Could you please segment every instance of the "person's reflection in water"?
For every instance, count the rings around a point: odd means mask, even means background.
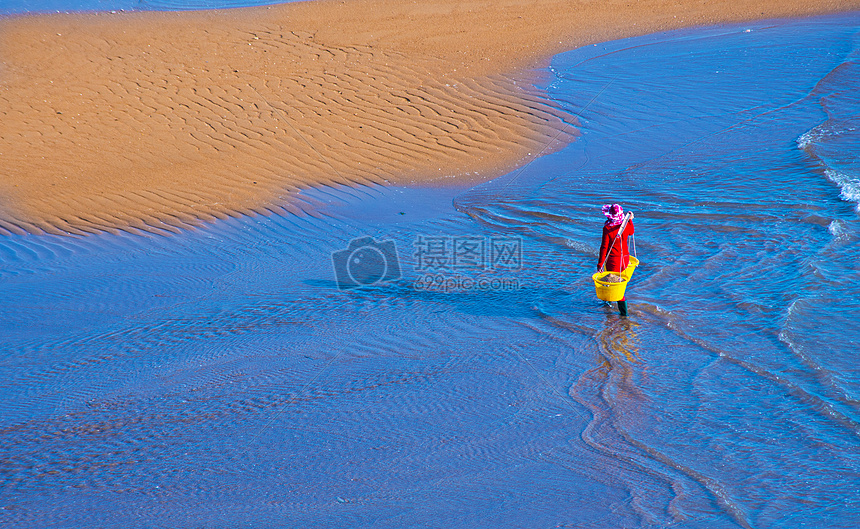
[[[594,336],[600,357],[599,363],[582,374],[570,390],[570,396],[590,411],[592,419],[581,433],[581,439],[592,448],[603,454],[612,462],[621,458],[632,462],[637,460],[639,452],[632,448],[625,426],[626,420],[637,420],[638,411],[647,400],[637,386],[637,381],[645,367],[639,356],[640,345],[637,336],[639,323],[615,314],[608,314],[602,329]],[[619,469],[612,465],[603,466],[602,471],[613,476]],[[615,475],[614,479],[624,481],[624,475]]]
[[[618,368],[630,368],[629,364],[635,364],[639,362],[638,354],[639,350],[636,329],[640,324],[626,318],[619,318],[613,315],[608,315],[605,327],[597,335],[598,347],[604,358],[602,365],[605,369]]]
[[[606,324],[595,336],[601,362],[585,372],[571,389],[571,395],[576,399],[601,415],[608,411],[604,409],[608,403],[611,408],[622,398],[632,397],[637,400],[639,391],[635,389],[633,378],[636,369],[642,368],[639,356],[639,345],[637,337],[637,328],[641,325],[634,321],[613,314],[607,316]],[[611,385],[612,402],[598,402],[606,399],[605,390]],[[595,410],[595,406],[602,409]]]
[[[645,398],[635,385],[634,377],[643,367],[638,356],[639,350],[637,331],[639,324],[626,318],[612,314],[607,316],[606,324],[595,336],[601,359],[600,363],[583,373],[570,390],[571,397],[591,411],[593,418],[582,434],[582,439],[593,448],[614,459],[618,454],[626,451],[627,442],[623,427],[618,422],[627,410],[638,408]]]

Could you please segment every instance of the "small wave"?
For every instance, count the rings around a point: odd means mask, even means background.
[[[838,238],[848,235],[848,229],[846,225],[843,221],[837,219],[831,222],[828,226],[828,232],[835,237]]]
[[[858,52],[857,45],[845,60],[840,63],[818,82],[812,93],[817,99],[821,108],[828,116],[827,120],[800,136],[796,141],[799,148],[818,161],[827,179],[840,187],[840,199],[856,203],[855,210],[860,214],[860,160],[856,155],[860,142],[860,127],[858,99],[856,97],[856,79],[860,69],[860,63],[857,59]]]
[[[838,185],[841,189],[840,197],[844,200],[857,203],[854,210],[860,213],[860,177],[852,175],[830,168],[825,170],[825,174],[829,180]]]
[[[832,121],[828,121],[817,126],[798,137],[796,141],[799,148],[817,160],[823,168],[826,179],[840,187],[840,198],[845,201],[857,203],[855,210],[860,214],[860,175],[853,170],[855,166],[850,156],[846,157],[845,148],[856,143],[855,133],[859,131],[857,127]]]
[[[565,241],[565,245],[569,248],[576,250],[586,255],[594,255],[597,253],[594,247],[579,241],[567,238]]]
[[[799,148],[804,151],[809,152],[821,139],[825,135],[822,129],[822,125],[819,125],[801,135],[796,141]]]
[[[830,122],[826,122],[819,125],[801,135],[796,141],[799,148],[808,152],[829,139],[834,138],[849,133],[858,131],[856,127],[839,127]]]

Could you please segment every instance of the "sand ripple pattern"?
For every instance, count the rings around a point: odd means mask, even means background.
[[[246,17],[218,20],[224,13],[153,13],[143,14],[27,18],[3,21],[0,54],[5,64],[0,72],[0,187],[11,203],[1,205],[0,228],[8,232],[36,231],[81,233],[114,229],[176,229],[239,213],[300,208],[290,197],[299,190],[315,184],[409,183],[441,179],[474,180],[507,170],[556,141],[566,142],[573,130],[562,122],[563,114],[526,89],[515,78],[496,75],[472,77],[458,73],[447,60],[426,56],[416,57],[367,45],[334,46],[285,24]],[[117,18],[138,18],[135,32],[124,32]]]

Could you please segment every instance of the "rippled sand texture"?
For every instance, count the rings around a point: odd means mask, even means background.
[[[687,6],[657,2],[579,2],[540,0],[532,2],[323,1],[217,12],[56,15],[7,19],[0,23],[0,227],[4,231],[84,232],[115,229],[173,229],[228,215],[296,206],[291,192],[316,184],[397,183],[486,180],[570,140],[574,132],[563,115],[530,89],[523,68],[533,67],[550,54],[591,41],[699,23],[840,9],[859,2],[752,2],[742,8],[723,2]]]

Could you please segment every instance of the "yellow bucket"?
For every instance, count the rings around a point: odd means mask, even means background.
[[[615,283],[603,281],[600,279],[613,272],[598,272],[592,275],[595,286],[597,298],[606,301],[618,301],[624,298],[626,287],[635,269],[639,265],[639,261],[636,257],[630,256],[628,267],[619,274],[625,281]]]

